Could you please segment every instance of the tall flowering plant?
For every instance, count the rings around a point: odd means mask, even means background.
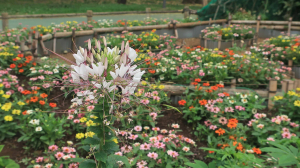
[[[73,55],[76,61],[71,67],[72,87],[76,87],[76,96],[71,100],[73,103],[73,109],[79,110],[84,106],[89,106],[90,112],[94,116],[88,121],[86,134],[80,133],[76,135],[77,138],[82,140],[82,148],[89,152],[95,159],[77,159],[76,161],[85,167],[96,167],[100,168],[105,167],[109,167],[113,165],[118,161],[122,161],[125,165],[129,166],[127,158],[113,154],[119,150],[119,148],[115,133],[119,133],[112,125],[116,119],[123,118],[126,111],[130,111],[132,107],[122,108],[122,100],[127,99],[132,95],[134,95],[134,92],[139,83],[144,72],[137,68],[137,65],[134,65],[134,61],[137,56],[137,54],[135,50],[129,47],[129,42],[127,42],[125,46],[123,41],[120,51],[117,47],[112,49],[107,47],[102,49],[99,41],[95,41],[96,48],[92,49],[90,40],[88,43],[88,49],[80,48],[77,53]],[[104,40],[104,46],[106,46],[106,40]],[[141,101],[135,101],[136,105]]]

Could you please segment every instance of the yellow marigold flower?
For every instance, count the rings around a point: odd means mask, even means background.
[[[90,120],[86,122],[86,124],[89,128],[89,126],[94,126],[96,124],[91,120]]]
[[[17,104],[20,106],[26,105],[25,104],[25,103],[21,101],[20,100]]]
[[[300,100],[296,100],[294,103],[294,106],[300,107]]]
[[[296,57],[293,57],[293,60],[296,60]]]
[[[5,93],[4,92],[3,90],[0,90],[0,95]]]
[[[156,85],[152,84],[151,87],[152,89],[156,89],[158,87]]]
[[[7,99],[11,96],[10,95],[4,94],[1,96]]]
[[[4,86],[3,83],[0,83],[0,87],[3,87]]]
[[[159,85],[158,88],[160,89],[164,89],[166,87],[163,85]]]
[[[112,140],[117,144],[118,144],[118,140],[116,138],[114,139]]]
[[[0,108],[5,111],[9,111],[11,109],[12,103],[6,103]]]
[[[96,134],[95,133],[90,131],[86,133],[85,134],[86,139],[88,137],[92,137]]]
[[[293,91],[288,91],[288,93],[287,94],[291,96],[295,95],[296,93]]]
[[[98,117],[94,115],[90,115],[90,118],[97,119]]]
[[[85,122],[86,120],[87,122],[87,118],[86,117],[82,117],[80,120],[81,123]]]
[[[12,121],[13,119],[14,118],[10,115],[8,115],[4,117],[4,120],[7,121]]]
[[[84,134],[82,133],[77,133],[76,136],[77,139],[81,139],[84,138]]]
[[[283,99],[283,97],[281,96],[274,96],[274,99],[275,101]]]
[[[142,81],[141,84],[145,86],[146,84],[147,86],[147,82],[146,81]]]
[[[12,114],[20,115],[21,111],[21,110],[14,109],[12,112]]]

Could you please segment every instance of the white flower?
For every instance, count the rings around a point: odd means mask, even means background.
[[[243,103],[247,103],[248,102],[247,99],[243,99],[241,100]]]
[[[51,66],[47,65],[44,65],[44,68],[49,68]]]
[[[49,58],[45,56],[46,57],[42,57],[41,60],[45,60]]]
[[[45,168],[50,168],[54,165],[50,163],[49,163],[45,165]]]
[[[68,146],[69,145],[72,145],[74,143],[71,141],[67,141]]]
[[[38,131],[36,132],[42,131],[42,127],[40,125],[38,128],[37,126],[35,130]]]
[[[27,110],[26,114],[32,114],[33,112],[33,110]]]
[[[162,72],[166,72],[167,70],[167,69],[163,67],[162,70]]]
[[[36,70],[32,70],[31,73],[37,73],[37,71]]]
[[[59,70],[57,69],[53,69],[54,74],[55,73],[59,73]]]
[[[38,119],[32,119],[29,123],[33,125],[39,125],[40,120]]]
[[[79,65],[85,61],[84,57],[82,55],[80,50],[78,50],[77,54],[73,54],[74,59],[75,58],[77,66],[78,65]]]
[[[58,68],[61,66],[57,65],[54,67],[58,69]]]
[[[246,99],[247,98],[247,94],[240,94],[240,96],[242,99]]]
[[[253,108],[252,111],[253,114],[256,114],[257,113],[257,109]]]
[[[258,124],[257,127],[258,128],[262,129],[264,126],[263,124]]]
[[[258,95],[255,95],[255,99],[258,99]]]

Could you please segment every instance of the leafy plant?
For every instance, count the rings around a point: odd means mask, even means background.
[[[14,161],[7,156],[1,156],[0,159],[0,167],[3,168],[20,168],[20,166]],[[3,150],[4,146],[5,145],[0,145],[0,152]]]

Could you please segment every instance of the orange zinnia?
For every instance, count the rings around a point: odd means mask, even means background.
[[[185,100],[181,100],[177,102],[179,103],[178,104],[183,106],[187,103],[186,102]]]
[[[22,73],[24,72],[24,69],[19,69],[19,72]]]
[[[209,153],[214,153],[214,151],[209,151]]]
[[[189,108],[190,110],[194,108],[194,106],[190,106]]]
[[[18,54],[18,57],[23,58],[24,55],[22,54]]]
[[[57,106],[57,104],[55,103],[49,103],[49,106],[53,108]]]
[[[41,100],[38,102],[42,105],[45,105],[45,101]]]
[[[38,97],[35,96],[30,98],[30,102],[34,102],[34,103],[38,101]]]
[[[226,131],[221,128],[220,128],[214,132],[217,133],[219,136],[224,134],[225,132]]]
[[[241,151],[242,153],[243,147],[241,143],[239,143],[237,148],[236,149]]]
[[[36,66],[36,62],[33,62],[32,65],[35,66]]]
[[[204,100],[199,100],[199,104],[204,106],[205,105],[207,104],[207,100],[203,99]]]
[[[195,82],[201,82],[201,80],[202,79],[199,78],[195,79]]]
[[[192,82],[191,85],[195,85],[195,86],[199,84],[196,82]]]
[[[236,118],[232,118],[231,120],[230,118],[228,122],[238,123],[238,120]]]
[[[198,91],[202,90],[202,87],[200,85],[199,87],[195,86],[195,90],[200,90]]]
[[[45,98],[49,96],[45,93],[42,93],[40,96],[43,98]]]
[[[206,93],[210,93],[214,92],[210,89],[204,91],[208,92]]]
[[[10,67],[12,69],[16,67],[16,65],[15,64],[11,64]]]
[[[26,110],[22,112],[22,115],[27,115],[27,111]]]
[[[236,146],[237,142],[238,141],[234,141],[233,144],[233,146]]]
[[[261,154],[261,150],[259,148],[255,148],[255,147],[251,149],[257,154]]]
[[[18,68],[21,68],[23,66],[22,63],[19,63],[18,66]]]
[[[237,123],[232,122],[228,122],[227,127],[231,129],[236,127],[237,125]]]
[[[203,83],[203,86],[209,86],[211,85],[207,82],[208,83]]]
[[[225,92],[222,93],[227,97],[231,96],[230,95],[229,93]]]
[[[218,88],[217,86],[211,86],[211,89],[215,91],[219,89]]]

